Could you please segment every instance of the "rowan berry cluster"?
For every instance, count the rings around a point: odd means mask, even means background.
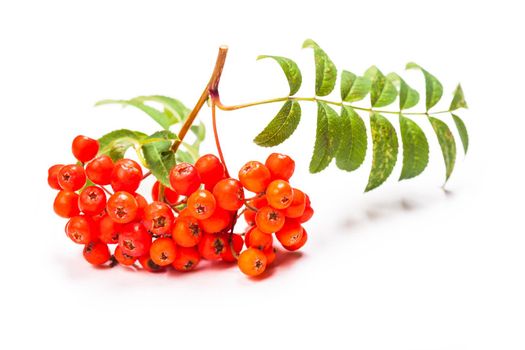
[[[83,256],[92,265],[121,265],[138,267],[137,262],[143,269],[154,272],[165,270],[171,266],[176,270],[187,271],[194,269],[201,259],[237,262],[241,271],[250,276],[260,275],[275,260],[274,236],[286,250],[294,251],[302,247],[308,238],[302,224],[312,218],[313,212],[308,195],[288,183],[296,164],[289,156],[276,153],[271,154],[264,164],[252,160],[241,167],[237,179],[229,177],[221,161],[215,156],[210,154],[200,157],[194,164],[178,163],[170,172],[170,188],[156,181],[151,191],[152,202],[137,192],[143,179],[148,176],[136,161],[129,159],[112,160],[108,155],[99,155],[99,141],[83,136],[78,136],[73,140],[72,151],[79,163],[66,165],[58,164],[49,168],[48,181],[50,187],[59,191],[54,202],[54,210],[57,215],[69,219],[65,228],[67,236],[75,243],[84,245]],[[243,234],[234,233],[235,225],[242,215],[248,224]],[[245,195],[250,192],[254,194],[249,197]]]

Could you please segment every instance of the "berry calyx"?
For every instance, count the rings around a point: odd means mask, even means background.
[[[57,179],[59,184],[62,189],[70,191],[74,191],[78,190],[84,186],[86,182],[86,177],[84,169],[82,166],[76,164],[64,165],[59,171]]]
[[[283,226],[280,230],[276,232],[276,237],[281,244],[285,247],[289,246],[293,246],[301,241],[303,233],[303,228],[298,220],[294,219],[287,218]]]
[[[216,200],[212,193],[206,190],[197,190],[189,196],[187,203],[187,207],[190,214],[197,219],[202,220],[207,219],[212,216],[216,208]]]
[[[306,206],[306,198],[305,194],[301,190],[294,188],[293,191],[293,197],[292,202],[290,206],[286,208],[284,212],[286,217],[294,218],[298,218],[302,216],[304,213]]]
[[[95,238],[94,230],[94,226],[92,221],[89,217],[82,215],[79,215],[71,217],[66,225],[65,230],[67,235],[74,243],[81,244],[87,244]]]
[[[99,149],[99,145],[98,141],[85,136],[80,135],[75,137],[72,143],[72,152],[76,159],[83,163],[87,162],[93,159],[97,154]]]
[[[114,256],[118,263],[124,266],[131,266],[136,262],[137,258],[132,256],[130,256],[122,252],[121,246],[117,246],[114,252]]]
[[[197,245],[201,239],[203,233],[199,221],[192,216],[188,215],[189,216],[179,216],[176,221],[174,227],[172,234],[173,239],[179,246],[184,247],[192,247]]]
[[[271,234],[264,233],[256,227],[255,227],[250,230],[245,242],[248,248],[255,248],[261,250],[265,250],[272,246],[273,242],[273,238]]]
[[[115,222],[123,224],[131,222],[136,218],[139,207],[138,203],[134,196],[127,192],[122,191],[114,193],[108,200],[106,207],[108,215]]]
[[[201,240],[198,245],[198,249],[200,254],[204,259],[211,260],[219,260],[229,246],[227,241],[224,236],[220,235],[208,234],[204,234]]]
[[[279,210],[273,208],[269,206],[266,206],[260,209],[259,209],[256,215],[255,220],[257,228],[263,232],[270,234],[279,231],[283,226],[285,222],[285,217],[283,213]]]
[[[171,233],[175,219],[172,209],[166,204],[161,202],[152,202],[145,207],[144,212],[143,221],[144,225],[148,231],[155,235],[162,235],[166,234]]]
[[[106,205],[106,196],[104,191],[100,188],[96,186],[88,186],[81,191],[79,198],[79,209],[84,213],[88,215],[96,215],[100,213],[105,209]]]
[[[185,272],[190,271],[196,268],[196,267],[200,261],[200,255],[196,247],[177,247],[176,255],[172,265],[176,270]]]

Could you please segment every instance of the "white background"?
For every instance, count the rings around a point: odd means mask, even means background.
[[[315,348],[332,349],[525,349],[525,231],[523,227],[523,129],[525,125],[523,111],[523,11],[516,2],[404,1],[301,1],[296,4],[268,0],[259,2],[197,1],[120,1],[3,1],[0,6],[0,102],[2,164],[1,229],[0,348],[153,349]],[[229,44],[230,51],[221,83],[223,102],[230,104],[286,95],[288,85],[275,62],[254,60],[258,54],[276,54],[295,58],[302,68],[304,81],[300,96],[312,96],[314,76],[311,50],[301,50],[302,41],[310,36],[328,52],[338,67],[360,73],[374,63],[385,72],[396,70],[422,92],[422,78],[417,72],[403,72],[406,61],[417,61],[444,82],[443,106],[447,107],[455,84],[461,81],[471,109],[459,112],[470,130],[471,148],[465,159],[458,139],[458,160],[446,193],[441,190],[445,170],[438,145],[425,119],[416,119],[428,134],[432,155],[428,169],[417,179],[398,183],[400,161],[385,186],[363,195],[370,165],[370,148],[363,168],[351,174],[335,169],[311,176],[307,170],[315,129],[315,106],[303,104],[303,120],[296,133],[278,150],[291,154],[298,164],[294,184],[310,193],[317,216],[307,225],[310,240],[303,252],[281,256],[266,278],[256,281],[245,278],[235,267],[207,266],[192,274],[150,274],[117,268],[110,270],[96,269],[83,262],[80,246],[73,245],[63,234],[64,221],[52,213],[53,192],[46,185],[47,168],[54,163],[74,161],[69,151],[72,138],[79,133],[97,137],[118,127],[154,132],[157,126],[139,111],[111,106],[93,108],[94,101],[106,98],[127,98],[148,93],[175,96],[190,105],[196,101],[210,74],[219,44]],[[219,114],[219,125],[228,166],[235,171],[248,159],[264,160],[270,150],[257,147],[250,141],[280,107],[276,105]],[[200,117],[209,125],[209,110],[205,107]],[[215,151],[210,138],[204,150]]]

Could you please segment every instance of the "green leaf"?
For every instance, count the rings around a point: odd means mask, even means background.
[[[449,111],[453,111],[458,109],[461,108],[468,108],[467,102],[466,102],[462,88],[460,84],[458,84],[454,92],[453,99],[450,105],[449,110]]]
[[[418,104],[419,100],[419,93],[414,89],[409,86],[397,73],[391,73],[386,76],[399,88],[399,102],[400,110],[408,109]]]
[[[140,143],[147,135],[137,131],[133,131],[125,129],[119,129],[121,130],[116,130],[104,135],[98,139],[99,143],[99,154],[104,154],[109,156],[115,161],[123,158],[128,148],[133,147],[140,148]]]
[[[428,164],[429,156],[429,147],[427,139],[422,129],[412,120],[402,115],[399,116],[400,126],[400,130],[403,146],[403,166],[399,180],[408,179],[412,178],[422,173]]]
[[[465,154],[467,153],[469,144],[469,138],[466,127],[462,119],[458,116],[454,114],[452,114],[452,116],[456,125],[458,132],[460,136]]]
[[[285,141],[296,129],[300,121],[301,113],[301,109],[299,103],[296,101],[288,100],[277,114],[264,129],[264,130],[255,137],[254,141],[258,146],[269,147],[277,145]]]
[[[371,81],[371,91],[370,89],[371,105],[374,107],[381,107],[386,106],[394,102],[397,96],[397,91],[393,83],[383,75],[383,74],[377,67],[373,66],[366,71],[364,75]]]
[[[176,159],[178,163],[184,162],[193,164],[196,160],[189,152],[184,151],[179,148],[177,151],[176,155]]]
[[[423,74],[425,79],[426,101],[426,109],[427,111],[438,103],[442,96],[443,92],[443,88],[441,83],[434,76],[424,69],[415,63],[411,62],[406,65],[406,69],[419,69]]]
[[[343,70],[341,76],[341,96],[342,100],[348,102],[352,102],[361,100],[369,93],[371,84],[369,78],[357,76],[349,71]]]
[[[176,135],[168,131],[161,131],[153,134],[146,138],[142,146],[142,152],[148,168],[155,177],[164,185],[170,187],[169,176],[170,170],[176,165],[175,155],[171,148],[173,141],[174,140],[178,139]],[[152,139],[161,141],[147,142],[147,141]]]
[[[290,89],[290,96],[294,95],[300,89],[302,81],[302,76],[299,68],[297,64],[292,60],[288,58],[279,56],[261,55],[257,57],[257,61],[258,60],[266,58],[271,58],[275,60],[281,67],[288,81]]]
[[[454,138],[452,133],[446,123],[439,119],[433,117],[429,117],[429,120],[437,136],[442,152],[446,168],[446,181],[448,180],[454,168],[455,161],[456,155],[456,146]]]
[[[133,98],[132,100],[140,103],[147,102],[155,102],[161,104],[164,108],[164,113],[168,115],[173,117],[173,120],[177,120],[175,123],[185,120],[191,111],[188,107],[187,107],[180,101],[176,99],[170,97],[158,95],[152,95],[150,96],[141,96]]]
[[[338,149],[341,132],[341,117],[330,107],[326,103],[317,101],[318,108],[317,119],[316,139],[312,158],[309,167],[310,173],[318,173],[326,168],[334,157]]]
[[[363,162],[365,158],[367,146],[367,138],[366,127],[361,117],[357,114],[351,106],[343,106],[341,112],[341,138],[338,150],[336,156],[336,164],[340,169],[348,171],[357,170]]]
[[[110,104],[120,104],[124,106],[132,106],[137,108],[143,111],[147,114],[154,120],[163,128],[167,130],[173,124],[177,123],[177,119],[173,115],[169,115],[164,113],[153,107],[147,105],[141,102],[132,99],[130,100],[105,100],[97,102],[95,106]]]
[[[398,141],[396,132],[389,120],[377,113],[373,112],[370,116],[371,131],[373,146],[373,155],[371,173],[370,171],[369,180],[365,192],[367,192],[380,186],[389,176],[393,170],[397,160],[398,148]]]
[[[196,142],[200,144],[205,138],[206,134],[206,129],[204,123],[200,122],[199,123],[198,125],[192,125],[190,129],[195,136],[196,138]]]
[[[315,65],[316,73],[316,80],[315,91],[317,96],[325,96],[330,94],[334,88],[337,78],[337,68],[325,52],[311,39],[307,39],[303,44],[303,48],[313,48],[314,52]]]

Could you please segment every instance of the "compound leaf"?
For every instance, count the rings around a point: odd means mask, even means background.
[[[326,103],[317,101],[318,106],[316,138],[314,149],[309,168],[311,173],[317,173],[325,169],[330,164],[336,153],[339,145],[341,132],[341,117],[329,106]]]
[[[434,117],[429,117],[429,120],[437,136],[443,156],[446,168],[446,178],[445,182],[448,180],[453,171],[455,163],[456,155],[456,146],[454,138],[452,133],[446,123],[441,120]]]
[[[399,180],[408,179],[413,178],[423,172],[427,165],[429,158],[429,147],[427,139],[422,129],[412,120],[402,115],[399,116],[400,126],[400,130],[403,147],[403,164],[401,174]]]
[[[348,102],[352,102],[361,100],[369,93],[371,84],[369,78],[357,76],[351,72],[343,70],[341,74],[341,97],[343,101]]]
[[[350,171],[357,170],[363,162],[365,158],[367,146],[367,140],[366,127],[363,120],[353,108],[349,106],[343,106],[341,112],[341,138],[336,156],[336,163],[337,167],[343,170]]]
[[[364,75],[371,81],[371,86],[370,93],[371,105],[374,107],[381,107],[386,106],[394,102],[397,96],[397,91],[393,83],[383,75],[383,74],[377,67],[373,66],[366,71]]]
[[[387,78],[391,80],[394,84],[398,86],[399,90],[399,104],[400,110],[408,109],[418,104],[419,100],[419,93],[414,89],[409,86],[398,74],[394,73],[387,74]]]
[[[300,89],[302,81],[302,76],[299,68],[297,64],[292,60],[288,58],[280,56],[261,55],[257,57],[257,61],[258,60],[266,58],[271,58],[275,60],[281,67],[288,81],[290,89],[290,96],[294,95]]]
[[[425,79],[426,101],[426,109],[427,111],[431,108],[438,103],[442,96],[443,92],[443,88],[441,83],[434,76],[424,69],[415,63],[411,62],[406,65],[406,69],[419,69],[423,74]]]
[[[465,154],[467,153],[469,144],[469,138],[467,130],[465,125],[462,119],[458,116],[454,114],[452,114],[452,116],[456,125],[463,147]]]
[[[142,140],[147,137],[147,135],[137,131],[133,131],[126,129],[121,129],[110,132],[104,135],[98,139],[99,143],[99,154],[108,155],[115,161],[123,158],[128,148],[133,147],[138,148]]]
[[[315,65],[316,73],[316,80],[315,91],[317,96],[325,96],[331,93],[335,86],[337,78],[337,68],[326,53],[321,49],[317,43],[310,39],[307,39],[303,44],[303,48],[313,48],[314,52]]]
[[[449,111],[453,111],[458,109],[461,108],[468,108],[467,102],[466,102],[462,88],[460,84],[458,84],[454,92],[453,99],[450,104]]]
[[[264,129],[264,130],[257,135],[254,139],[255,143],[260,146],[267,147],[275,146],[283,142],[293,134],[299,124],[301,115],[301,109],[299,103],[296,101],[288,100],[283,106],[277,114]]]

